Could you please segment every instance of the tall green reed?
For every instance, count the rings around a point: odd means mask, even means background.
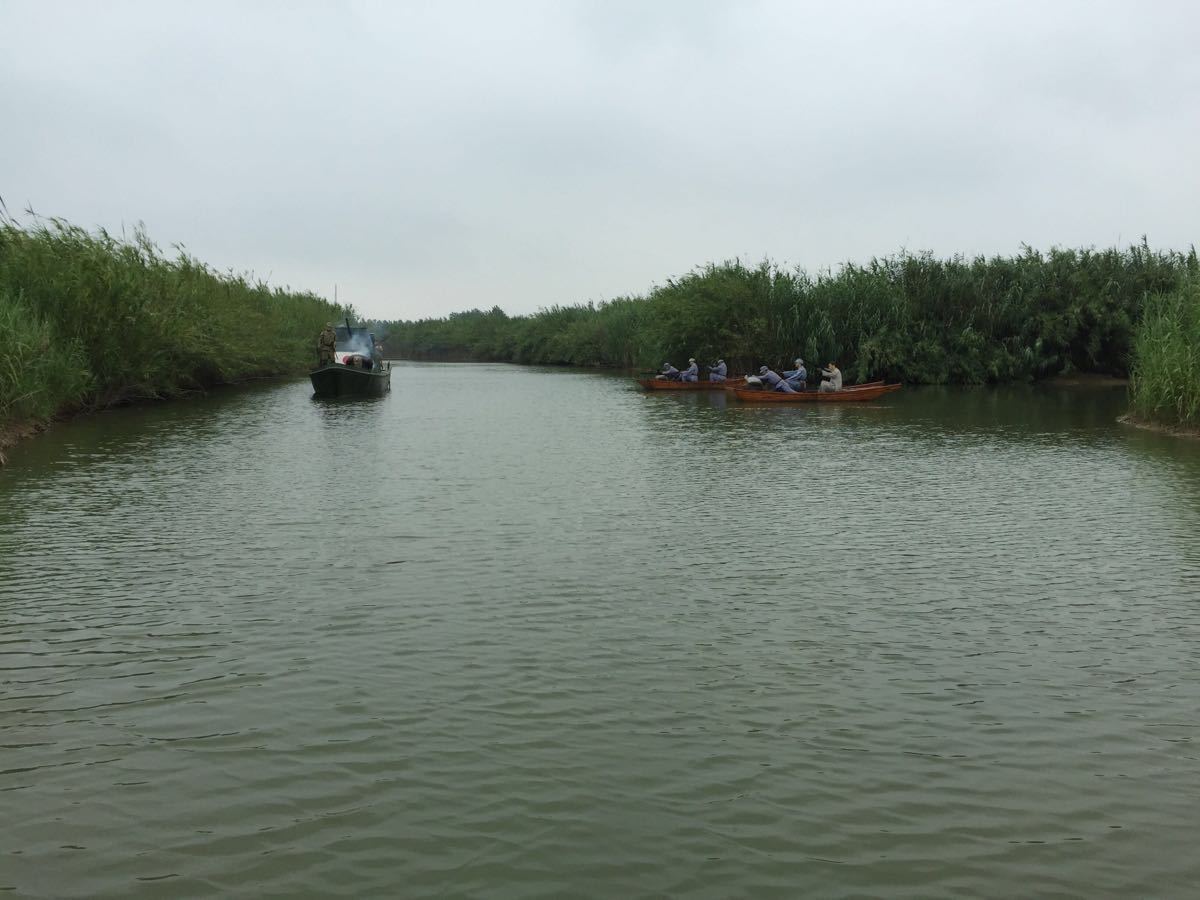
[[[134,400],[169,397],[223,383],[299,370],[313,358],[315,338],[325,320],[340,318],[346,310],[310,293],[276,289],[238,274],[217,272],[183,252],[168,259],[139,228],[129,240],[101,231],[93,233],[54,218],[24,228],[12,220],[0,222],[0,321],[15,338],[0,350],[0,420],[46,416],[75,407],[100,407]]]
[[[1016,256],[937,259],[930,254],[903,253],[817,273],[783,269],[767,261],[750,267],[737,260],[709,265],[655,287],[644,295],[579,306],[555,306],[528,316],[507,317],[498,309],[460,313],[444,319],[382,323],[391,352],[427,358],[474,358],[532,363],[656,368],[664,360],[679,362],[693,356],[707,363],[722,355],[734,368],[789,364],[799,354],[811,364],[835,360],[856,380],[884,377],[919,383],[978,383],[1033,379],[1074,371],[1126,374],[1134,329],[1148,295],[1170,290],[1197,267],[1196,255],[1153,251],[1144,243],[1124,250],[1054,249],[1045,254],[1026,247]]]
[[[1134,338],[1134,362],[1131,383],[1131,399],[1133,410],[1139,417],[1162,424],[1200,427],[1200,278],[1186,280],[1176,291],[1151,297]]]

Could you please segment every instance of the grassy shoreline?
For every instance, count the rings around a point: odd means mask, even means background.
[[[1200,440],[1200,425],[1174,425],[1152,420],[1144,419],[1133,413],[1129,413],[1118,418],[1117,422],[1136,428],[1174,437],[1195,440]]]
[[[1088,378],[1130,379],[1131,400],[1141,418],[1179,426],[1200,421],[1200,267],[1196,252],[1154,251],[1144,242],[1125,249],[1053,249],[1045,253],[1026,247],[1016,256],[937,259],[930,254],[900,254],[813,275],[801,270],[786,271],[768,262],[750,268],[737,261],[703,267],[642,294],[602,303],[543,309],[531,315],[510,317],[497,307],[452,314],[446,318],[378,323],[388,348],[410,358],[454,359],[656,370],[664,359],[680,364],[691,356],[706,364],[721,356],[737,371],[750,371],[762,364],[789,367],[798,354],[812,367],[835,359],[851,381],[885,379],[917,384],[968,384]]]
[[[324,322],[353,313],[314,294],[274,288],[241,274],[219,273],[181,251],[170,259],[139,229],[131,239],[116,238],[101,230],[94,234],[56,219],[23,228],[14,221],[0,221],[0,335],[0,435],[26,435],[63,416],[146,400],[169,399],[262,377],[274,377],[303,372],[315,357],[315,339]]]
[[[7,462],[6,450],[14,446],[22,440],[34,436],[49,427],[49,422],[37,423],[25,422],[23,423],[12,423],[0,424],[0,466],[4,466]]]

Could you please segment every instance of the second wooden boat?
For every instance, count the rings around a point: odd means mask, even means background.
[[[768,390],[740,387],[733,387],[729,389],[739,400],[749,402],[789,404],[819,402],[859,402],[873,400],[890,393],[900,390],[902,384],[886,384],[882,382],[873,382],[860,385],[846,387],[839,391],[823,392],[814,389],[800,392],[786,393]]]

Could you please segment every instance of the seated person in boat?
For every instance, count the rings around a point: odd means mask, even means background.
[[[807,372],[802,358],[796,358],[795,363],[796,369],[785,371],[784,377],[787,382],[794,390],[799,391],[805,390],[807,386]]]
[[[790,393],[796,393],[795,389],[790,386],[782,377],[764,365],[760,367],[759,374],[760,379],[766,389],[777,392]]]
[[[678,381],[680,377],[679,369],[678,370],[668,362],[663,364],[661,372],[657,377],[658,379]]]
[[[823,380],[820,386],[820,392],[834,392],[842,390],[843,386],[842,374],[835,362],[831,361],[827,366],[821,370]]]
[[[679,377],[681,381],[694,383],[698,381],[699,368],[694,358],[690,358],[688,368],[680,373]]]
[[[722,382],[726,381],[727,375],[727,367],[724,359],[718,359],[716,365],[710,368],[709,375],[710,382]]]
[[[318,365],[322,366],[335,363],[336,334],[331,323],[327,322],[324,328],[319,334],[317,343],[318,355]]]

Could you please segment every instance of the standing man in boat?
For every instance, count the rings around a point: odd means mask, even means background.
[[[760,367],[759,376],[766,389],[777,392],[790,393],[796,393],[796,391],[779,375],[765,365]]]
[[[335,363],[336,334],[331,323],[327,322],[318,337],[317,346],[319,358],[318,367]]]
[[[831,361],[827,366],[821,370],[823,380],[820,386],[820,392],[832,392],[841,391],[843,387],[843,383],[842,374],[835,362]]]
[[[716,365],[710,368],[709,377],[710,382],[722,382],[726,381],[727,375],[727,367],[724,359],[718,359]]]
[[[795,361],[796,370],[785,371],[784,377],[788,384],[797,392],[805,390],[807,385],[807,372],[802,358],[797,358]]]
[[[698,381],[699,368],[695,359],[690,357],[688,368],[680,373],[680,380],[684,382],[691,382],[693,383]]]

